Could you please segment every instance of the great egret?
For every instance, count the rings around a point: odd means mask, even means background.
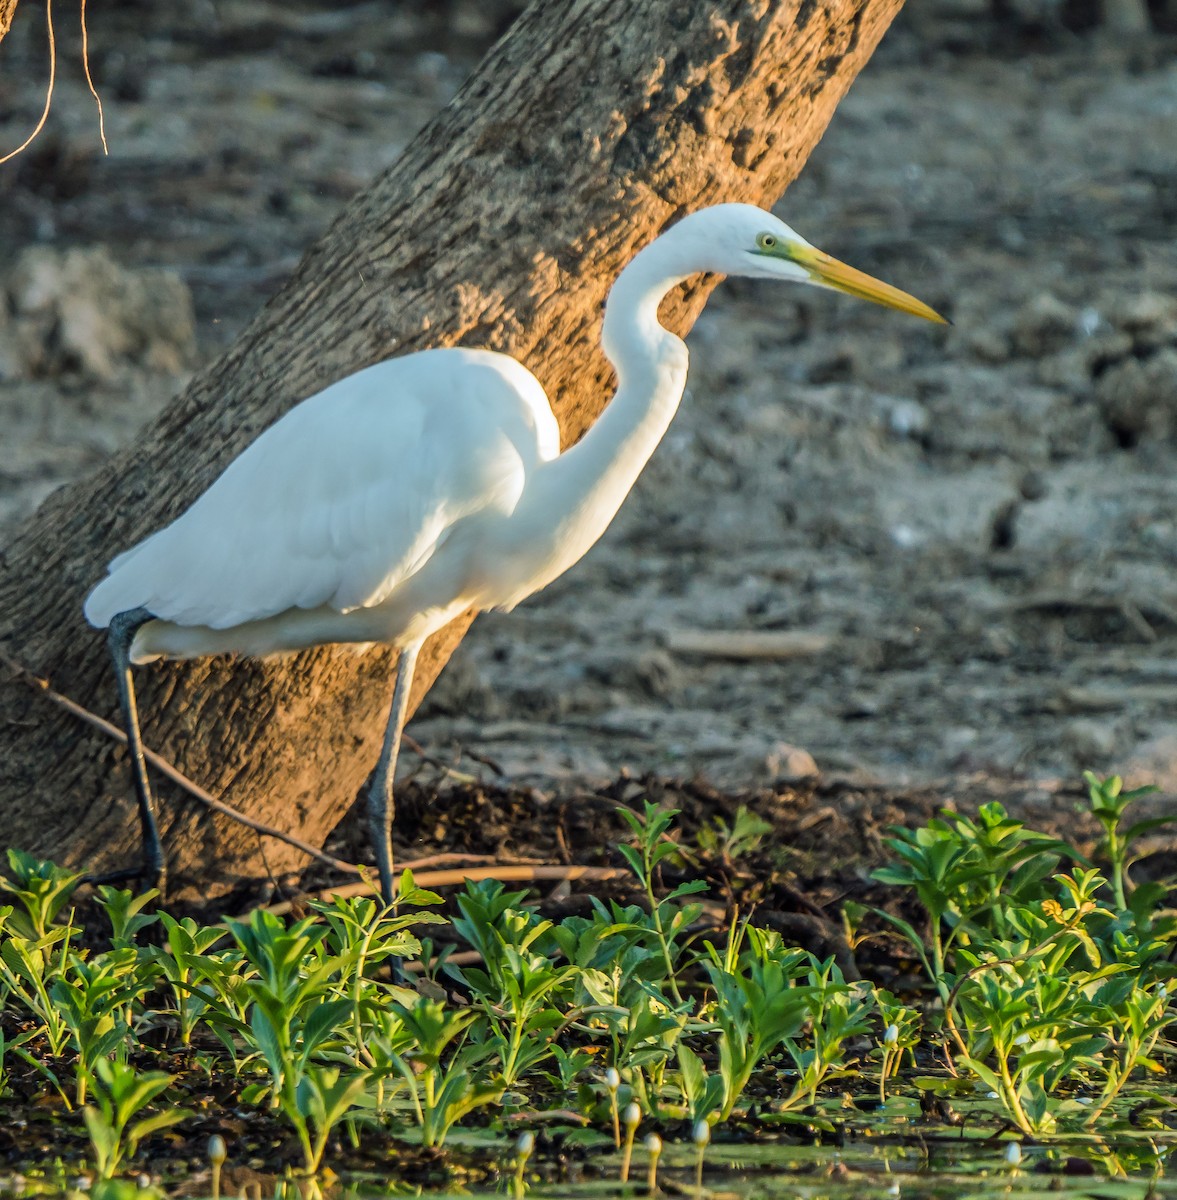
[[[670,288],[701,271],[804,283],[838,290],[933,321],[944,320],[924,303],[820,252],[776,217],[752,205],[723,204],[688,215],[644,248],[619,274],[606,303],[601,344],[617,374],[617,392],[597,422],[577,444],[560,454],[558,425],[539,381],[520,363],[500,353],[469,349],[429,349],[362,369],[300,403],[259,436],[180,518],[119,556],[85,602],[85,616],[96,627],[108,627],[135,780],[143,840],[143,879],[164,886],[166,870],[140,738],[130,664],[224,653],[264,655],[327,643],[387,643],[399,652],[386,734],[369,795],[369,820],[384,900],[392,901],[391,828],[395,766],[416,658],[425,639],[468,608],[508,610],[574,565],[604,532],[669,425],[683,395],[688,365],[687,346],[658,322],[658,305]]]

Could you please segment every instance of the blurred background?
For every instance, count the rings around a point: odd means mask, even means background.
[[[956,322],[944,331],[842,298],[739,281],[722,285],[693,333],[689,395],[668,436],[605,540],[569,574],[511,615],[481,617],[408,731],[434,756],[472,773],[552,786],[648,771],[738,786],[821,772],[891,784],[985,776],[1049,791],[1088,766],[1177,786],[1177,489],[1173,469],[1177,412],[1177,0],[911,0],[839,110],[824,141],[777,211],[811,242],[932,302]],[[102,154],[96,108],[84,81],[76,8],[56,5],[57,86],[45,131],[0,173],[0,544],[49,491],[93,468],[166,403],[196,366],[224,349],[352,193],[391,163],[522,7],[502,0],[355,4],[218,0],[175,7],[108,0],[89,9],[90,68],[104,105],[109,157]],[[44,7],[24,0],[0,52],[0,154],[20,144],[38,120],[49,73]]]

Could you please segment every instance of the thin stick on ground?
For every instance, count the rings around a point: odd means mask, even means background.
[[[458,770],[456,766],[448,764],[438,757],[425,750],[414,738],[402,731],[402,745],[408,748],[424,762],[436,767],[449,778],[462,783],[476,784],[480,781],[478,776]],[[459,749],[459,754],[481,764],[486,766],[499,777],[506,777],[503,768],[491,759],[471,751]]]
[[[449,886],[469,880],[493,878],[505,881],[567,881],[581,878],[599,880],[613,878],[622,873],[614,869],[583,866],[546,866],[532,862],[496,865],[493,856],[452,853],[441,853],[403,862],[397,874],[406,869],[475,862],[488,865],[473,867],[454,867],[418,874],[416,882],[423,887]],[[264,836],[274,837],[301,850],[309,856],[345,874],[364,875],[364,866],[346,862],[308,844],[294,836],[247,817],[210,794],[155,752],[144,747],[145,757],[156,769],[198,801]],[[47,680],[0,652],[0,661],[46,699],[124,745],[128,739],[122,730],[54,689]],[[269,911],[279,915],[289,912],[294,905],[309,899],[344,898],[367,894],[376,890],[376,885],[365,881],[335,886],[272,906]]]
[[[491,879],[508,882],[569,881],[581,879],[599,881],[616,878],[626,873],[618,869],[593,867],[581,865],[564,866],[560,865],[502,864],[482,867],[429,871],[414,874],[414,882],[418,887],[429,888],[458,885],[465,882]],[[378,891],[378,885],[373,882],[361,882],[329,887],[299,896],[296,900],[283,902],[267,907],[267,911],[277,915],[285,915],[296,905],[311,900],[345,899]],[[403,863],[393,874],[397,879],[405,869],[413,869],[411,863]]]
[[[312,858],[338,871],[351,875],[362,874],[364,867],[336,858],[290,834],[248,817],[213,796],[179,771],[163,757],[144,747],[144,756],[153,767],[199,802],[262,835],[278,839],[298,849]],[[125,732],[53,688],[48,681],[0,652],[0,661],[51,702],[124,745],[127,741]]]

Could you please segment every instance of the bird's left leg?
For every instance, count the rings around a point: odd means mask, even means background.
[[[111,621],[108,630],[108,647],[114,664],[139,812],[143,861],[140,869],[104,877],[102,883],[128,877],[138,877],[145,888],[158,887],[162,895],[166,891],[167,870],[142,746],[135,693],[132,681],[130,651],[135,634],[139,628],[154,617],[145,609],[139,608],[117,614]]]
[[[369,828],[379,871],[382,897],[386,905],[391,905],[393,898],[391,827],[395,811],[393,791],[396,765],[404,722],[406,717],[414,670],[421,643],[417,643],[401,650],[397,660],[396,679],[382,751],[372,780],[368,801]]]

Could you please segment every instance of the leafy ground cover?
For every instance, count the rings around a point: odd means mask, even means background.
[[[213,924],[155,909],[155,896],[99,887],[83,927],[78,876],[12,849],[0,918],[0,1148],[11,1169],[0,1190],[22,1195],[86,1188],[106,1196],[149,1187],[190,1194],[310,1193],[343,1178],[356,1193],[401,1188],[582,1189],[587,1197],[628,1179],[634,1188],[758,1187],[788,1172],[831,1195],[910,1190],[920,1166],[939,1156],[948,1173],[990,1172],[1011,1195],[1034,1173],[1049,1172],[1063,1192],[1088,1171],[1111,1177],[1159,1181],[1177,1143],[1174,880],[1131,878],[1143,839],[1174,816],[1129,820],[1141,792],[1088,775],[1088,806],[1103,835],[1090,854],[1014,818],[996,801],[891,831],[874,881],[900,904],[843,903],[839,952],[792,944],[731,878],[740,861],[763,854],[770,823],[746,807],[684,835],[675,810],[647,799],[618,809],[627,836],[615,849],[630,891],[587,897],[581,911],[549,917],[528,895],[494,880],[468,881],[448,904],[404,871],[393,911],[366,897],[307,900],[289,917],[261,908]],[[886,944],[891,971],[869,970]]]

